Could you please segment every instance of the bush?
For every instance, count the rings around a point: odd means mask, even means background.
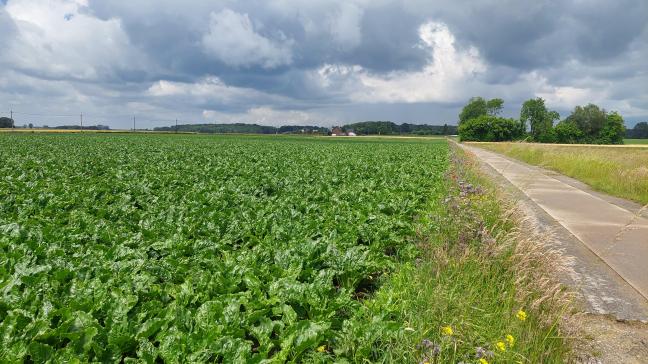
[[[607,115],[605,124],[599,134],[599,136],[597,139],[597,143],[604,144],[623,144],[623,140],[625,133],[625,128],[623,119],[620,114],[616,112],[612,112]]]
[[[509,119],[490,115],[483,115],[478,117],[464,121],[459,126],[459,136],[461,141],[509,141],[520,137],[524,132],[517,121],[513,119]]]
[[[560,143],[569,144],[580,143],[584,138],[584,134],[574,122],[566,121],[560,121],[554,129],[555,138],[556,142]]]
[[[535,141],[542,143],[556,143],[557,140],[555,128],[551,127],[548,129],[541,132],[535,139]]]

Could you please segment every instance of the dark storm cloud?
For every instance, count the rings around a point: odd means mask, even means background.
[[[441,6],[436,2],[431,5],[419,3],[425,10],[440,17],[449,24],[456,36],[463,41],[477,46],[485,57],[492,63],[523,69],[551,66],[572,58],[587,60],[603,59],[617,55],[626,50],[629,44],[639,36],[648,23],[648,3],[640,0],[605,1],[561,1],[555,0],[530,2],[510,0],[480,0],[467,3],[449,2]]]
[[[556,35],[560,23],[557,2],[547,1],[530,2],[510,1],[476,1],[460,6],[453,4],[433,10],[446,20],[457,37],[465,43],[476,45],[484,57],[494,64],[523,69],[536,67],[550,64],[565,56],[561,49],[556,48],[557,43],[553,39]],[[553,49],[548,49],[553,45]]]
[[[253,65],[244,67],[230,66],[207,56],[201,46],[201,39],[209,27],[209,15],[222,9],[217,6],[207,7],[204,1],[183,5],[182,10],[174,13],[175,4],[164,2],[150,7],[106,1],[93,1],[89,10],[104,20],[118,16],[133,43],[147,54],[152,55],[165,72],[160,78],[188,81],[195,80],[207,74],[215,74],[236,86],[255,87],[270,91],[297,91],[292,94],[298,97],[304,93],[293,88],[301,82],[292,78],[295,70],[308,70],[319,67],[324,63],[356,64],[375,72],[418,69],[424,66],[428,55],[416,45],[420,42],[418,28],[424,19],[405,11],[395,3],[369,7],[358,17],[358,24],[361,34],[358,44],[346,46],[337,42],[328,30],[330,21],[339,15],[320,2],[303,2],[295,10],[289,2],[282,6],[270,6],[268,2],[261,1],[239,2],[227,2],[223,7],[246,15],[259,26],[258,33],[269,38],[279,33],[292,41],[293,58],[291,64],[269,69]],[[315,29],[304,29],[310,26]]]
[[[418,28],[427,18],[446,22],[458,40],[458,47],[475,46],[493,67],[485,78],[486,82],[501,83],[514,82],[520,71],[554,67],[574,58],[583,62],[593,62],[618,56],[644,29],[648,20],[647,4],[641,1],[584,2],[542,1],[538,2],[500,1],[478,1],[459,5],[455,2],[403,6],[397,2],[387,2],[365,7],[360,21],[361,43],[347,50],[332,41],[331,34],[323,31],[307,34],[299,13],[322,12],[323,19],[326,15],[320,2],[268,6],[267,2],[224,2],[219,5],[247,15],[261,26],[260,34],[268,36],[280,32],[294,42],[292,49],[294,56],[291,64],[271,69],[260,67],[232,67],[205,56],[199,42],[209,25],[209,14],[221,8],[201,2],[191,2],[174,12],[178,7],[168,1],[155,6],[137,5],[117,5],[109,1],[93,1],[90,10],[106,19],[118,16],[121,20],[133,43],[155,58],[166,73],[155,76],[166,79],[193,81],[207,74],[217,75],[233,85],[244,87],[252,87],[299,97],[305,95],[302,86],[307,87],[307,83],[294,78],[296,70],[313,69],[324,63],[339,63],[359,65],[375,73],[421,69],[430,57],[417,46],[419,42]],[[625,68],[607,71],[609,79],[633,72]],[[314,27],[326,28],[326,22],[315,17],[306,20],[321,22]],[[143,73],[134,73],[143,80]]]
[[[570,10],[576,23],[580,26],[578,30],[577,47],[583,57],[594,60],[610,58],[624,52],[632,41],[638,37],[648,24],[648,3],[644,1],[635,1],[627,0],[610,2],[597,1],[581,6],[573,6]]]
[[[341,57],[345,62],[351,64],[358,64],[375,72],[384,72],[396,70],[418,70],[426,64],[428,55],[417,45],[420,41],[417,27],[424,21],[419,16],[406,12],[396,4],[383,4],[385,5],[367,9],[361,23],[363,39],[358,48]]]
[[[36,90],[57,91],[80,107],[87,102],[107,112],[122,105],[157,114],[183,111],[198,119],[207,110],[240,113],[252,108],[267,107],[277,110],[296,110],[326,113],[346,119],[387,118],[399,121],[439,122],[452,119],[461,102],[474,95],[509,97],[511,115],[521,100],[542,94],[558,108],[568,109],[576,102],[609,102],[609,107],[623,108],[635,118],[647,114],[648,3],[642,0],[545,1],[481,0],[467,2],[414,0],[340,1],[297,0],[203,1],[142,0],[138,1],[90,0],[87,6],[77,0],[0,0],[0,47],[12,51],[0,61],[0,97],[7,103],[26,102],[32,94],[35,100],[48,100]],[[425,42],[420,31],[423,25],[432,22],[436,32]],[[425,87],[448,87],[447,92],[426,92]],[[48,8],[51,19],[34,10]],[[374,104],[362,95],[377,94]],[[393,93],[390,85],[406,78],[407,83],[394,85]],[[403,97],[408,90],[421,97]],[[210,78],[217,77],[223,84],[214,84]]]

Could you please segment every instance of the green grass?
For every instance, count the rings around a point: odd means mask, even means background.
[[[425,362],[426,358],[441,363],[476,362],[475,354],[478,346],[495,354],[488,362],[561,363],[567,361],[570,354],[569,340],[563,339],[560,327],[561,311],[568,307],[567,301],[545,301],[540,297],[548,293],[536,285],[538,281],[548,278],[546,257],[541,253],[528,251],[527,247],[518,245],[517,222],[507,215],[507,205],[496,192],[496,187],[477,172],[478,166],[459,149],[452,149],[453,162],[449,174],[448,194],[443,209],[439,206],[428,209],[426,215],[422,217],[418,238],[423,252],[418,264],[404,264],[375,298],[373,309],[384,312],[394,312],[396,318],[413,330],[401,334],[397,340],[385,346],[384,350],[390,353],[389,362]],[[439,357],[433,358],[428,351],[411,349],[426,339],[441,347]],[[509,334],[516,338],[516,345],[502,353],[496,347],[497,342],[504,341]],[[514,315],[520,308],[529,312],[529,319],[523,322]],[[454,336],[444,335],[441,328],[447,326],[453,327]],[[550,292],[555,297],[561,297],[559,292]],[[463,182],[463,188],[457,186]]]
[[[624,139],[624,143],[627,144],[648,144],[648,139]]]
[[[648,149],[639,147],[589,146],[565,146],[517,143],[479,143],[479,147],[495,151],[531,164],[550,169],[584,182],[596,190],[620,197],[636,201],[642,204],[648,204]]]
[[[450,153],[445,139],[414,139],[92,134],[1,134],[0,139],[0,273],[0,357],[9,362],[81,361],[254,362],[418,362],[428,353],[415,347],[427,338],[441,346],[436,362],[474,361],[476,346],[495,351],[494,344],[510,333],[518,339],[514,347],[496,355],[495,361],[562,362],[569,351],[555,323],[559,313],[554,306],[537,301],[545,292],[533,287],[533,279],[517,274],[525,263],[508,237],[516,224],[504,217],[498,200],[488,186],[472,189],[458,183],[483,184],[458,152]],[[514,317],[521,307],[530,314],[524,323]],[[441,326],[452,326],[455,335],[443,336]]]

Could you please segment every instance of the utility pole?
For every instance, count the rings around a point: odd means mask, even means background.
[[[80,123],[81,131],[83,131],[83,113],[81,113],[80,116]]]
[[[135,132],[136,128],[136,118],[137,117],[133,116],[133,132]]]
[[[178,133],[178,120],[176,117],[175,124],[175,132]]]
[[[11,111],[10,109],[10,117],[12,124],[12,129],[16,128],[15,127],[15,123],[13,117],[13,112],[12,107],[10,107]]]

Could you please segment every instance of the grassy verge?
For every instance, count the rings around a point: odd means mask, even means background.
[[[548,257],[523,238],[517,229],[518,225],[503,202],[484,178],[478,174],[474,160],[457,148],[452,148],[451,157],[453,161],[447,176],[447,197],[442,205],[431,205],[426,215],[422,216],[418,238],[423,254],[415,263],[403,265],[368,305],[365,319],[369,320],[379,313],[390,316],[394,322],[405,323],[399,335],[373,349],[382,362],[477,363],[507,362],[534,363],[559,363],[567,361],[570,354],[570,342],[564,338],[559,323],[563,313],[569,306],[568,300],[555,281],[547,277]],[[351,346],[362,347],[356,343],[368,332],[358,332],[356,338],[348,337]]]
[[[527,144],[521,143],[481,143],[479,147],[498,152],[523,161],[530,164],[536,165],[556,171],[584,182],[595,189],[615,196],[633,200],[644,204],[648,204],[648,149],[640,148],[623,148],[588,146],[563,146]]]

